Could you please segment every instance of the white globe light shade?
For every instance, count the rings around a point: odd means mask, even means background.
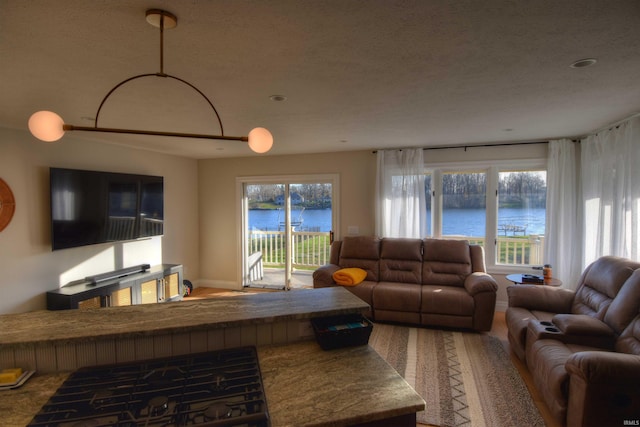
[[[42,141],[49,142],[53,142],[59,140],[64,134],[63,125],[64,123],[62,118],[54,112],[48,111],[40,111],[31,115],[28,122],[29,129],[33,136]]]
[[[252,129],[249,133],[248,138],[248,145],[254,152],[259,153],[264,153],[270,150],[273,144],[273,136],[267,129],[260,127]]]

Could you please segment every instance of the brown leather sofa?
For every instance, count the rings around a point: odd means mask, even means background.
[[[560,423],[572,426],[596,426],[623,425],[640,421],[640,264],[623,258],[608,256],[597,260],[587,267],[581,276],[576,291],[539,285],[518,285],[507,288],[509,304],[506,314],[509,341],[515,354],[526,363],[534,383],[553,415]]]
[[[330,263],[319,268],[313,273],[314,287],[338,286],[332,276],[338,269],[353,267],[364,269],[367,273],[366,279],[356,286],[345,287],[371,306],[370,315],[373,320],[471,329],[482,331],[491,330],[495,307],[497,283],[485,270],[484,254],[482,246],[470,245],[467,241],[435,239],[379,238],[367,236],[350,236],[332,243],[330,257]]]

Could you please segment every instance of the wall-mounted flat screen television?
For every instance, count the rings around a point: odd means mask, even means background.
[[[103,243],[130,240],[159,235],[163,235],[163,177],[131,174],[56,168],[50,168],[51,226],[53,250]]]

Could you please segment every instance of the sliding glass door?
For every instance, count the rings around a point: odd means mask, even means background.
[[[285,290],[312,287],[312,272],[319,266],[328,262],[330,244],[336,216],[335,196],[337,176],[331,175],[325,176],[265,177],[242,178],[242,209],[243,215],[242,252],[243,264],[242,268],[243,286]]]

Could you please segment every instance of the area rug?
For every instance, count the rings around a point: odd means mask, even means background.
[[[418,423],[440,426],[488,426],[492,427],[533,426],[545,426],[544,422],[531,398],[526,386],[511,362],[509,356],[497,338],[484,334],[381,324],[376,323],[373,328],[369,343],[391,366],[395,368],[426,402],[426,409],[417,414]]]

